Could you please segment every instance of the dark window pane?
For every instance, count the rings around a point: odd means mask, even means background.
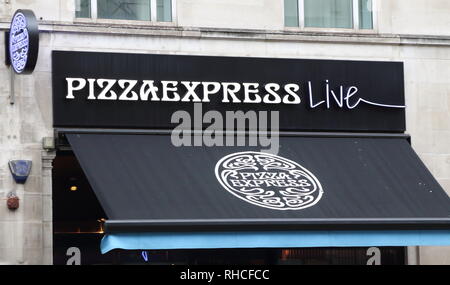
[[[284,6],[285,26],[288,27],[297,27],[299,26],[298,7],[298,0],[285,0],[284,2]]]
[[[111,19],[137,20],[146,21],[150,21],[150,0],[98,0],[98,18]]]
[[[91,9],[90,0],[76,0],[76,17],[79,18],[90,18],[91,16]]]
[[[308,27],[333,28],[346,28],[350,29],[353,28],[353,0],[304,0],[305,8],[304,6],[305,14],[305,26]]]
[[[171,0],[157,0],[157,21],[162,22],[171,22],[172,20],[172,5]]]
[[[373,21],[372,4],[372,0],[359,0],[359,11],[360,25],[360,29],[373,29]]]

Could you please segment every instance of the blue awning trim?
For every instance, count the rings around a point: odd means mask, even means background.
[[[152,233],[115,233],[105,235],[101,243],[101,250],[103,254],[115,249],[136,250],[160,250],[183,249],[207,249],[230,248],[294,248],[317,247],[360,247],[383,246],[450,246],[450,230],[401,230],[399,231],[287,231],[265,232],[190,232],[162,233],[158,232]]]

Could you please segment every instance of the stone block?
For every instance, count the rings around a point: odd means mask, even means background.
[[[425,131],[429,130],[434,131],[450,131],[450,124],[447,122],[450,122],[450,112],[443,110],[425,110],[418,112],[412,118],[409,124],[414,124],[418,131]]]
[[[25,7],[34,11],[38,20],[55,21],[61,20],[60,7],[60,0],[35,1],[25,0],[16,0],[12,2],[12,10],[14,11]],[[73,5],[73,1],[67,1],[65,2],[71,2]]]
[[[24,249],[28,249],[43,248],[43,226],[42,222],[25,222],[21,223],[18,223],[16,230],[18,237],[19,242],[18,247],[23,247]]]
[[[15,235],[14,234],[14,230],[13,223],[9,222],[0,222],[0,248],[9,248],[13,247]]]
[[[52,205],[53,205],[52,195],[43,195],[42,197],[43,217],[43,221],[46,222],[51,222],[53,219],[53,209]]]
[[[25,182],[24,189],[25,193],[36,194],[42,194],[42,177],[40,176],[31,175],[33,176],[29,176],[26,183]]]
[[[53,248],[51,247],[44,247],[43,252],[43,256],[41,265],[53,265]]]
[[[429,246],[431,247],[420,247],[420,265],[450,265],[450,247],[433,247]]]
[[[44,222],[43,225],[43,247],[46,248],[52,248],[53,244],[53,224],[50,220],[50,222]]]
[[[436,174],[436,169],[435,162],[436,156],[435,154],[423,153],[419,153],[418,155],[429,171],[434,175]]]
[[[450,154],[448,155],[436,155],[434,161],[435,159],[435,177],[438,179],[450,179]]]
[[[182,0],[177,2],[177,21],[181,26],[209,27],[236,28],[249,29],[260,29],[265,30],[282,29],[284,26],[283,11],[283,1],[261,0],[249,0],[245,1],[233,0]]]
[[[447,194],[450,196],[450,179],[438,179],[439,184],[443,187]]]
[[[447,110],[448,85],[448,83],[435,83],[428,82],[422,83],[416,85],[417,91],[416,95],[418,99],[418,105],[417,111],[422,112],[426,111],[441,112],[446,112]],[[433,117],[433,114],[427,114]],[[450,75],[450,73],[447,74]]]
[[[0,265],[16,265],[16,257],[18,253],[18,249],[14,248],[0,248]]]
[[[432,6],[428,0],[414,0],[412,5],[410,0],[397,0],[395,1],[380,1],[383,2],[391,2],[389,10],[385,9],[381,12],[388,12],[391,16],[389,19],[388,26],[390,23],[390,30],[386,31],[396,34],[407,34],[440,35],[450,35],[450,24],[448,20],[448,15],[450,8],[447,0],[434,0]],[[379,32],[386,32],[383,30]],[[386,8],[383,5],[382,8]],[[434,23],[431,26],[430,23]]]
[[[30,194],[26,193],[21,201],[21,207],[23,207],[24,217],[24,221],[28,222],[35,221],[41,222],[43,218],[43,206],[42,195],[40,194]]]
[[[44,252],[44,248],[40,247],[36,247],[38,248],[29,248],[24,250],[23,263],[25,265],[42,265],[43,263]]]

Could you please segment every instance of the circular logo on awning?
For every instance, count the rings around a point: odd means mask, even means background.
[[[29,10],[18,10],[13,17],[10,28],[9,37],[9,56],[11,64],[15,72],[19,74],[23,73],[24,74],[31,73],[34,69],[37,61],[39,42],[39,36],[38,25],[34,13]]]
[[[321,198],[323,194],[323,190],[321,185],[317,178],[309,171],[297,163],[288,159],[279,156],[257,152],[241,152],[228,155],[220,160],[217,164],[215,170],[216,177],[225,189],[235,196],[245,201],[258,206],[278,210],[298,210],[307,208],[316,204]]]

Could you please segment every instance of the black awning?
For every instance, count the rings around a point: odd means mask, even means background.
[[[300,137],[288,136],[280,138],[280,153],[275,157],[259,153],[260,148],[244,147],[173,147],[169,135],[67,133],[67,137],[89,181],[108,217],[107,231],[149,231],[247,229],[338,229],[407,229],[450,228],[450,199],[417,156],[405,138]]]

